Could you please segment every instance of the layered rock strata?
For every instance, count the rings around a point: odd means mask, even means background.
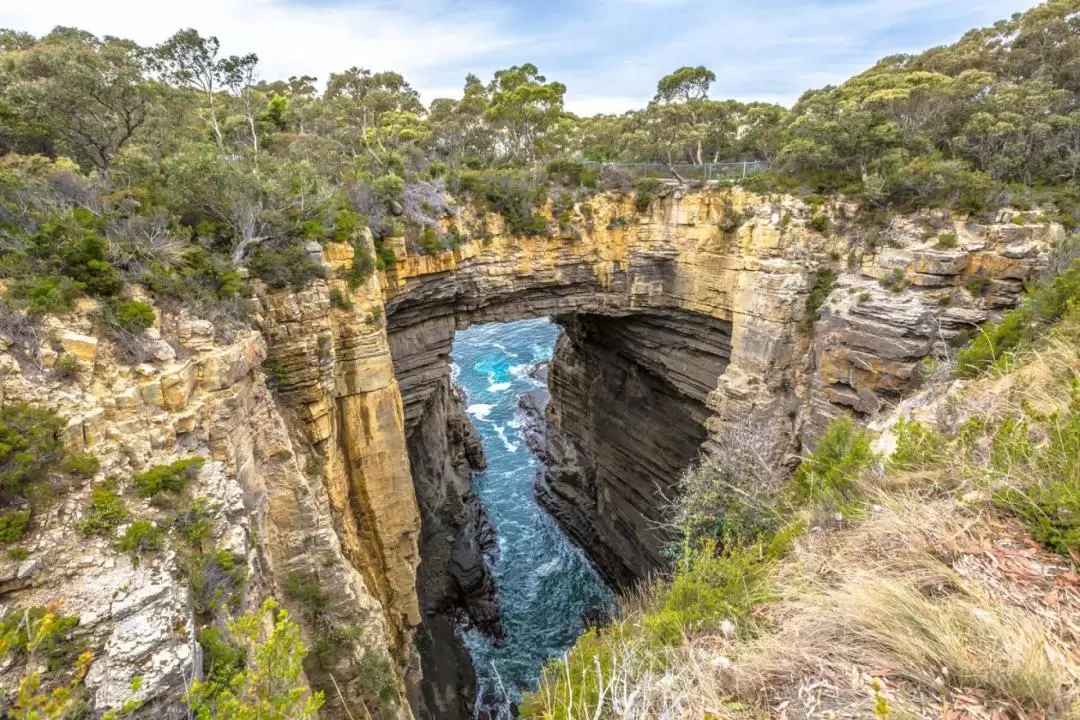
[[[89,449],[102,460],[102,471],[35,517],[25,557],[0,556],[0,597],[7,608],[60,602],[80,614],[79,637],[98,651],[87,681],[90,702],[98,711],[127,699],[132,676],[141,676],[145,716],[179,713],[184,681],[201,668],[190,589],[172,549],[136,565],[103,539],[82,537],[76,530],[94,485],[194,454],[209,459],[190,492],[212,502],[213,541],[248,566],[244,608],[272,595],[283,599],[315,647],[326,629],[288,591],[296,581],[321,587],[335,628],[361,640],[307,661],[310,680],[334,688],[325,714],[343,718],[371,697],[355,670],[368,650],[390,659],[398,677],[386,714],[454,718],[470,714],[472,674],[456,632],[464,622],[499,636],[488,565],[491,532],[469,487],[470,474],[482,464],[478,444],[450,381],[449,355],[454,332],[473,323],[553,316],[566,328],[551,369],[546,443],[549,470],[537,493],[610,580],[624,585],[658,567],[663,539],[655,523],[680,471],[735,423],[775,425],[777,462],[791,462],[834,416],[847,411],[866,419],[906,394],[976,326],[1014,303],[1024,281],[1039,271],[1064,231],[1029,214],[1003,213],[992,222],[975,222],[938,212],[893,218],[887,228],[867,229],[852,223],[853,205],[811,207],[797,199],[755,196],[736,189],[688,193],[671,190],[639,214],[631,198],[604,194],[576,205],[573,221],[553,237],[513,238],[498,217],[465,212],[456,221],[474,240],[436,255],[411,253],[398,242],[396,263],[353,289],[339,276],[352,265],[353,248],[343,244],[309,248],[331,277],[299,292],[269,292],[252,282],[253,326],[227,340],[205,321],[159,312],[159,324],[146,337],[152,360],[137,365],[120,360],[111,341],[96,334],[90,305],[45,321],[38,348],[0,337],[0,403],[24,400],[54,408],[70,420],[63,437],[72,450]],[[77,358],[77,378],[63,381],[48,371],[60,352]],[[164,522],[155,507],[129,499],[131,515]],[[811,230],[809,219],[825,213],[832,221],[828,234]],[[816,284],[820,310],[806,303]]]

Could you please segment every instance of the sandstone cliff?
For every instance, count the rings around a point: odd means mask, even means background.
[[[334,718],[382,693],[391,716],[463,717],[471,715],[473,673],[458,632],[467,623],[497,638],[501,632],[490,571],[492,535],[470,485],[470,474],[484,464],[477,440],[450,380],[449,355],[454,331],[472,324],[552,315],[564,328],[550,372],[545,474],[536,495],[611,582],[625,585],[663,565],[662,511],[680,471],[730,423],[755,422],[776,427],[776,462],[787,462],[839,412],[869,417],[917,386],[935,358],[945,358],[964,332],[1013,303],[1023,281],[1042,266],[1061,229],[1007,213],[988,225],[926,213],[872,232],[847,220],[855,210],[840,203],[821,210],[791,198],[765,198],[733,189],[690,193],[673,189],[639,214],[630,198],[605,194],[577,204],[573,223],[551,237],[524,238],[505,235],[500,219],[465,212],[459,220],[474,240],[436,255],[411,253],[398,242],[396,264],[353,289],[338,275],[352,264],[353,247],[339,243],[310,249],[332,278],[299,291],[270,292],[252,281],[252,328],[228,338],[204,321],[159,312],[151,362],[134,365],[120,361],[110,340],[94,332],[91,308],[46,322],[40,347],[21,348],[0,342],[0,401],[26,400],[53,408],[70,419],[64,438],[73,449],[90,448],[103,462],[97,477],[66,495],[37,523],[24,560],[0,559],[0,596],[7,607],[61,603],[79,611],[81,635],[99,651],[87,682],[95,708],[114,705],[127,697],[131,676],[142,676],[146,712],[176,711],[185,683],[201,667],[195,625],[222,618],[196,618],[187,582],[172,550],[136,565],[101,540],[86,540],[75,532],[91,486],[185,456],[208,458],[191,495],[211,501],[214,541],[246,563],[245,607],[268,595],[283,598],[315,646],[329,642],[331,652],[314,653],[306,666],[312,683],[332,690],[326,713]],[[396,671],[388,693],[354,672],[369,652],[388,659]],[[78,357],[78,379],[61,381],[47,370],[59,351]],[[314,613],[288,589],[297,583],[319,588],[327,609]],[[833,219],[830,232],[808,226],[820,214]],[[143,502],[132,513],[154,519],[158,510]],[[332,288],[348,302],[330,303]],[[40,356],[40,366],[15,357]]]

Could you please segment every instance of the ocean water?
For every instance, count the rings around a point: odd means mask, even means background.
[[[560,329],[547,319],[475,326],[456,334],[452,354],[454,378],[468,396],[467,412],[482,438],[488,468],[476,477],[475,486],[498,537],[499,555],[494,571],[506,640],[499,648],[475,631],[466,632],[465,640],[474,660],[478,678],[478,708],[495,708],[508,718],[508,703],[518,701],[523,690],[534,689],[544,662],[563,653],[583,630],[582,611],[591,610],[612,611],[614,599],[581,550],[573,546],[533,497],[532,480],[541,466],[521,437],[522,418],[516,404],[517,395],[544,385],[528,375],[531,368],[550,359]]]

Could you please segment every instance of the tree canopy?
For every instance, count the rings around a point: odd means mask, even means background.
[[[773,104],[713,98],[718,77],[705,66],[681,67],[658,80],[653,101],[627,113],[581,117],[565,110],[566,86],[527,63],[497,71],[488,79],[467,75],[460,97],[423,100],[402,74],[350,66],[321,80],[304,75],[264,80],[255,54],[223,56],[217,39],[184,28],[155,48],[62,26],[42,37],[0,29],[0,277],[13,278],[12,299],[35,312],[68,306],[82,292],[108,299],[123,279],[140,281],[157,293],[205,306],[227,304],[237,289],[234,268],[243,264],[274,287],[302,284],[322,271],[303,251],[303,242],[353,239],[365,223],[376,235],[378,257],[358,260],[359,274],[394,260],[381,238],[404,235],[417,251],[432,252],[465,239],[447,225],[448,193],[505,215],[512,231],[530,234],[550,231],[534,208],[548,197],[549,182],[570,183],[575,192],[597,187],[596,172],[582,172],[582,161],[668,164],[750,160],[770,161],[771,173],[754,181],[763,189],[842,192],[877,209],[943,206],[974,213],[1009,203],[1051,202],[1068,223],[1076,213],[1080,142],[1080,0],[1053,0],[922,54],[890,56],[840,85],[809,90],[789,109]]]

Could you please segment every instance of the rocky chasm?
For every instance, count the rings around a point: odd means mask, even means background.
[[[153,360],[135,365],[123,363],[109,340],[95,336],[88,306],[70,316],[49,318],[38,354],[47,367],[59,349],[78,357],[77,382],[62,384],[19,359],[20,348],[0,342],[0,398],[46,404],[70,419],[64,440],[73,449],[90,448],[103,462],[97,477],[63,497],[40,522],[23,560],[0,559],[0,597],[21,607],[59,601],[80,611],[80,631],[98,650],[87,681],[96,708],[114,705],[129,693],[130,677],[140,675],[146,717],[178,713],[185,680],[200,666],[195,617],[173,552],[136,565],[102,541],[81,539],[74,531],[94,483],[190,455],[208,458],[193,492],[214,498],[213,535],[248,565],[247,604],[275,595],[292,611],[314,643],[330,622],[362,640],[308,660],[306,670],[313,685],[331,690],[324,715],[341,718],[373,692],[355,670],[372,653],[394,667],[383,707],[395,717],[471,718],[476,678],[459,630],[464,625],[497,640],[503,633],[490,560],[495,535],[470,479],[486,460],[450,374],[453,333],[478,323],[552,317],[563,329],[551,365],[545,435],[534,443],[546,466],[535,495],[610,584],[620,588],[662,566],[661,509],[682,470],[736,423],[769,427],[778,463],[788,461],[840,412],[867,419],[918,385],[928,366],[994,313],[1013,304],[1024,280],[1040,269],[1062,229],[1007,211],[988,224],[936,214],[896,218],[874,237],[851,221],[855,208],[835,203],[828,234],[808,227],[813,210],[797,198],[755,196],[736,189],[686,193],[673,189],[640,214],[629,197],[604,194],[578,204],[573,225],[555,237],[521,238],[504,235],[500,217],[464,213],[459,221],[475,240],[439,254],[413,254],[397,240],[395,264],[351,290],[343,278],[355,251],[343,243],[308,248],[329,275],[301,291],[270,292],[252,280],[252,330],[225,338],[206,321],[159,311]],[[318,582],[330,611],[314,619],[285,590],[292,577]],[[332,288],[349,301],[331,304]]]

